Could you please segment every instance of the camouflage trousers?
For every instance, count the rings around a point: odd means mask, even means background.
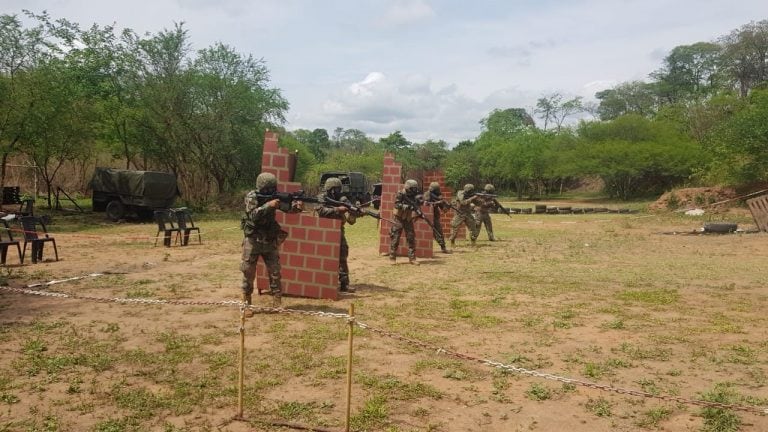
[[[404,229],[406,239],[408,246],[408,257],[412,260],[416,258],[415,250],[416,246],[416,240],[414,224],[414,220],[404,220],[396,219],[397,223],[392,225],[390,229],[390,241],[389,256],[392,258],[396,257],[398,247],[401,235]]]
[[[250,295],[254,289],[254,282],[256,274],[258,258],[262,257],[266,268],[269,279],[269,287],[272,295],[281,296],[281,266],[279,260],[279,254],[276,242],[265,242],[257,241],[250,237],[245,237],[243,241],[243,249],[241,265],[241,270],[243,274],[242,289],[243,293]]]
[[[470,238],[473,243],[479,235],[479,229],[473,215],[471,213],[467,213],[457,212],[451,222],[452,231],[450,239],[452,243],[455,241],[458,233],[458,229],[462,223],[466,226],[470,234]]]
[[[478,237],[483,225],[484,225],[490,241],[495,241],[495,237],[493,231],[493,227],[491,217],[488,212],[475,212],[474,217],[476,225],[476,229],[478,233]]]
[[[443,232],[441,220],[439,211],[436,210],[433,214],[433,226],[434,224],[433,235],[435,240],[440,246],[442,250],[446,250],[445,236]]]
[[[341,242],[339,260],[339,282],[341,291],[348,289],[350,281],[349,276],[348,258],[349,252],[349,247],[347,241],[343,232],[342,233],[341,238]]]

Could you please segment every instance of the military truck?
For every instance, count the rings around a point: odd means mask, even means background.
[[[359,172],[326,172],[321,174],[320,183],[320,188],[323,188],[326,180],[331,177],[336,177],[340,179],[342,183],[342,194],[354,203],[361,204],[371,202],[371,193],[365,175]]]
[[[176,198],[179,194],[175,175],[163,172],[127,170],[97,167],[88,188],[92,189],[92,198],[93,212],[106,212],[106,216],[113,221],[117,221],[131,215],[135,215],[143,219],[150,219],[154,211],[160,209],[166,209],[172,207]]]

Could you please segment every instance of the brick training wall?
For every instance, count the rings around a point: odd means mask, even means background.
[[[284,294],[295,296],[336,300],[338,296],[338,278],[341,232],[341,221],[317,217],[308,206],[305,212],[290,214],[277,211],[276,218],[284,230],[288,232],[288,237],[280,249],[280,256],[282,283],[282,290]],[[278,137],[276,133],[268,131],[265,135],[261,171],[273,173],[278,178],[278,189],[282,192],[294,192],[302,189],[300,183],[290,181],[290,151],[278,146]],[[257,269],[256,287],[263,292],[269,292],[269,283],[265,267],[261,258]]]
[[[393,219],[394,203],[397,192],[403,189],[402,174],[402,164],[396,162],[392,154],[385,154],[383,163],[382,176],[382,193],[380,211],[382,218]],[[422,220],[416,219],[414,223],[416,238],[416,257],[421,258],[433,258],[433,233],[428,224]],[[379,253],[384,254],[389,254],[390,241],[389,232],[391,227],[390,223],[382,220],[380,226],[380,240]],[[401,236],[397,252],[397,256],[407,256],[408,249],[404,231]],[[431,208],[422,205],[421,209],[431,221],[432,215]]]
[[[425,192],[428,190],[429,185],[433,182],[437,182],[441,187],[442,198],[447,201],[455,205],[452,201],[453,197],[453,193],[449,188],[445,186],[445,177],[442,170],[436,170],[432,171],[425,171],[423,179],[423,188]],[[440,221],[447,245],[451,234],[451,222],[455,214],[454,209],[449,209],[445,210],[441,210],[441,214]],[[460,239],[466,239],[466,227],[462,224],[459,228],[457,238]]]

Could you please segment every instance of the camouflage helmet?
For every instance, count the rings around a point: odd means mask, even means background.
[[[474,192],[474,185],[469,183],[464,185],[463,190],[466,193]]]
[[[256,186],[257,190],[273,189],[277,189],[277,179],[274,174],[265,172],[258,175],[256,181]]]
[[[491,184],[486,184],[484,187],[484,191],[487,193],[491,194],[494,193],[495,189],[493,185]]]
[[[418,192],[418,185],[417,181],[412,179],[408,179],[405,183],[405,191],[409,193],[413,193],[414,194]]]
[[[431,182],[429,186],[429,190],[432,192],[440,192],[440,186],[438,182]]]
[[[324,190],[328,191],[333,188],[341,188],[342,184],[341,180],[337,177],[331,177],[327,178],[324,185]]]

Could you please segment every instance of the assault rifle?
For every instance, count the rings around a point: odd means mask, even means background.
[[[440,233],[437,230],[434,225],[426,216],[423,212],[420,207],[420,202],[418,201],[424,202],[423,199],[416,199],[412,200],[404,195],[405,203],[411,207],[416,215],[423,220],[429,225],[436,237],[440,237]]]
[[[322,203],[322,200],[305,194],[304,190],[300,190],[295,192],[275,192],[271,194],[257,194],[258,203],[262,204],[275,199],[279,199],[282,208],[284,203],[288,208],[293,201],[299,201],[311,203]]]
[[[494,194],[482,193],[474,193],[473,197],[474,196],[476,196],[482,198],[491,198],[496,199],[498,195]],[[499,204],[497,208],[499,212],[505,214],[509,217],[511,218],[510,211],[509,209],[505,208]]]
[[[383,220],[393,224],[397,223],[392,220],[382,217],[380,214],[364,208],[362,208],[366,205],[370,205],[370,202],[365,204],[361,204],[360,206],[356,206],[349,202],[335,200],[328,197],[326,197],[322,199],[321,198],[320,202],[330,204],[334,206],[341,206],[345,207],[350,211],[358,215],[367,215],[375,218],[379,220]]]
[[[452,209],[457,212],[459,212],[459,209],[448,201],[443,199],[439,196],[429,192],[429,199],[424,200],[424,204],[432,206],[444,204],[448,205]]]

